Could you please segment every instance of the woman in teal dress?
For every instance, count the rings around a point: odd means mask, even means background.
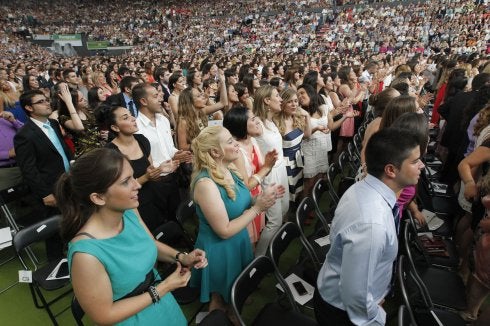
[[[253,258],[253,253],[246,226],[259,214],[274,204],[276,199],[282,197],[285,191],[284,187],[273,185],[267,188],[260,194],[253,203],[250,193],[233,163],[241,155],[239,145],[233,138],[228,130],[220,126],[212,126],[204,129],[192,142],[192,148],[194,155],[194,162],[191,186],[191,193],[196,204],[196,210],[199,217],[199,233],[195,245],[206,251],[209,262],[209,267],[201,270],[192,270],[191,286],[200,287],[201,291],[201,302],[210,302],[209,311],[216,309],[226,310],[230,297],[231,286],[238,275],[250,262]]]
[[[180,308],[170,292],[177,288],[185,286],[191,277],[190,268],[203,268],[207,266],[205,254],[202,250],[196,249],[190,253],[180,253],[176,250],[155,240],[150,233],[136,210],[138,203],[138,191],[141,187],[133,177],[133,171],[129,162],[120,152],[106,148],[93,150],[77,159],[68,173],[63,174],[56,187],[56,198],[63,217],[62,224],[62,236],[69,241],[68,262],[74,293],[85,313],[97,324],[138,325],[159,325],[186,326],[187,322]],[[162,281],[154,267],[157,260],[177,263],[176,271]]]

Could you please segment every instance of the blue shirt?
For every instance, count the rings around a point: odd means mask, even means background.
[[[396,202],[396,195],[391,189],[378,179],[368,174],[366,178],[350,187],[342,197],[335,212],[330,234],[331,246],[317,279],[318,290],[323,300],[334,306],[347,312],[352,323],[359,325],[384,325],[386,320],[386,313],[379,304],[389,292],[392,273],[393,263],[396,258],[398,249],[398,242],[392,210]]]

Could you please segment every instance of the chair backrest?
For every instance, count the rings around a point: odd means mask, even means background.
[[[314,264],[317,271],[319,271],[322,262],[309,242],[304,228],[306,219],[313,213],[315,213],[315,205],[313,201],[310,197],[304,197],[298,206],[295,218],[296,224],[300,232],[300,238],[302,243],[305,248],[307,253]],[[279,260],[278,256],[276,260]]]
[[[404,307],[410,320],[411,324],[416,325],[416,321],[409,297],[406,284],[408,276],[409,271],[405,270],[405,256],[401,255],[398,259],[397,266],[397,275],[401,291],[403,301],[405,306]],[[399,325],[410,325],[407,323],[400,323],[399,321]]]
[[[361,151],[362,147],[362,140],[361,135],[357,134],[355,134],[353,138],[353,142],[356,152],[356,154],[360,156]]]
[[[30,194],[30,189],[28,185],[21,183],[22,184],[15,185],[15,186],[0,190],[0,206],[19,200],[24,197]]]
[[[333,197],[338,204],[339,198],[338,191],[338,186],[341,181],[342,177],[342,171],[338,165],[339,164],[333,163],[329,166],[327,173],[327,176],[330,187],[329,188],[331,195],[332,199]]]
[[[231,304],[237,316],[239,317],[241,325],[245,325],[240,315],[244,304],[246,300],[257,288],[265,276],[271,273],[273,273],[274,269],[271,259],[265,256],[258,256],[245,268],[235,280],[231,289]]]
[[[184,236],[181,226],[177,222],[173,221],[168,221],[157,228],[153,232],[155,239],[161,242],[171,246],[175,246]]]
[[[182,225],[184,224],[186,220],[190,218],[196,214],[195,205],[192,199],[187,199],[189,200],[182,201],[179,205],[176,212],[176,218],[178,222]]]
[[[54,215],[54,216],[29,226],[21,230],[14,235],[13,241],[14,247],[17,253],[18,253],[28,246],[36,242],[42,241],[53,236],[54,235],[59,232],[60,229],[61,215]]]
[[[410,243],[411,239],[410,234],[410,224],[407,220],[404,225],[403,232],[404,253],[405,253],[408,264],[410,268],[410,275],[412,276],[414,284],[417,285],[419,291],[422,298],[428,307],[434,307],[428,290],[417,272],[413,257]]]
[[[71,308],[72,314],[76,322],[77,326],[84,326],[82,319],[85,314],[84,310],[83,310],[75,296],[74,296],[71,304]]]
[[[271,240],[268,249],[268,255],[272,262],[274,269],[276,277],[279,283],[283,289],[285,294],[294,310],[299,311],[299,310],[294,300],[293,294],[292,294],[290,289],[282,275],[280,271],[279,264],[281,257],[283,254],[294,240],[300,238],[300,230],[296,224],[291,222],[287,222],[280,227]],[[315,261],[311,258],[311,254],[307,249],[308,256],[315,265]],[[304,245],[302,240],[300,239],[300,241],[306,249]]]
[[[312,190],[312,197],[315,207],[317,215],[324,227],[329,233],[330,228],[328,224],[333,218],[333,209],[336,205],[335,199],[334,201],[329,190],[329,185],[328,180],[321,178],[315,184]],[[324,193],[328,194],[328,198],[326,198],[326,201],[330,200],[328,203],[327,214],[329,215],[325,216],[321,209],[320,204],[322,200],[322,197]]]
[[[417,326],[417,324],[413,323],[410,319],[409,314],[407,313],[405,305],[401,305],[399,308],[398,313],[397,320],[398,318],[398,326]]]
[[[180,225],[185,236],[186,241],[189,245],[193,246],[195,242],[195,238],[185,230],[184,226],[187,221],[196,215],[196,209],[194,201],[192,199],[188,199],[181,202],[178,207],[176,213],[176,219]]]

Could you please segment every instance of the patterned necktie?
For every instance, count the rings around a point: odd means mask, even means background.
[[[47,122],[43,124],[43,127],[47,129],[48,133],[48,137],[60,155],[62,157],[65,170],[66,171],[68,171],[70,166],[69,163],[68,159],[65,153],[62,145],[61,142],[56,133],[50,124],[48,120]]]

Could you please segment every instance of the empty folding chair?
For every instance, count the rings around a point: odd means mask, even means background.
[[[289,288],[289,292],[294,293],[299,300],[296,300],[298,306],[302,306],[313,310],[313,294],[320,266],[314,257],[310,249],[303,244],[300,238],[301,232],[296,224],[289,222],[281,226],[271,240],[268,250],[268,255],[271,259],[274,267],[276,278],[280,280],[280,285],[284,290],[284,283]],[[307,255],[293,263],[285,266],[281,262],[282,255],[291,247],[290,245],[298,238]],[[305,288],[303,293],[292,285],[296,282],[299,282]]]
[[[179,223],[181,227],[188,242],[193,245],[195,243],[195,239],[197,232],[197,217],[196,220],[196,229],[193,233],[188,232],[185,228],[186,224],[190,222],[192,218],[196,216],[196,208],[194,203],[192,199],[187,199],[189,200],[182,201],[179,205],[176,212],[176,219]]]
[[[461,326],[466,325],[464,321],[456,312],[435,308],[429,295],[427,295],[427,291],[417,279],[411,270],[406,265],[406,257],[403,255],[398,258],[397,265],[397,276],[400,287],[402,297],[405,307],[405,316],[399,316],[399,325],[410,325],[417,326],[434,325]],[[400,323],[400,318],[403,318],[402,323]]]
[[[32,281],[29,285],[33,300],[36,307],[45,309],[54,325],[58,325],[56,318],[51,309],[50,306],[72,292],[70,278],[60,278],[50,279],[50,275],[61,260],[48,263],[32,272]],[[14,247],[23,267],[27,270],[29,269],[22,256],[22,254],[28,246],[34,243],[40,242],[58,233],[59,233],[61,216],[57,215],[32,225],[21,230],[14,236],[13,241]],[[48,302],[42,291],[52,291],[61,289],[65,287],[70,288]]]
[[[264,286],[265,282],[262,282],[263,279],[274,272],[274,267],[272,261],[267,256],[259,256],[254,259],[242,272],[237,278],[234,283],[231,290],[231,303],[234,311],[239,319],[240,325],[244,326],[247,325],[244,321],[241,315],[243,307],[247,298],[260,287]],[[280,304],[278,301],[268,301],[249,324],[257,326],[267,326],[274,325],[289,326],[287,325],[295,326],[299,325],[306,326],[311,326],[318,325],[315,320],[301,313],[296,306],[292,298],[287,287],[282,287],[286,290],[288,300],[287,305]],[[268,291],[267,293],[271,294],[275,291]]]
[[[412,253],[414,261],[416,262],[421,260],[426,265],[440,268],[456,270],[459,266],[459,256],[454,243],[450,238],[446,238],[431,232],[418,232],[416,226],[415,222],[410,212],[408,210],[404,213],[407,215],[407,224],[408,222],[407,230],[407,234],[404,232],[403,236],[408,236],[408,242],[413,250]],[[438,240],[431,243],[431,238]],[[423,245],[425,241],[427,248]],[[422,238],[426,239],[423,243]]]
[[[424,285],[427,290],[427,295],[431,297],[433,304],[437,307],[452,310],[462,310],[466,309],[466,296],[464,283],[461,278],[456,272],[444,269],[428,266],[425,264],[415,264],[410,243],[410,236],[408,235],[409,225],[405,222],[403,233],[404,251],[414,277],[420,284]]]
[[[296,224],[299,228],[301,240],[304,246],[309,253],[309,255],[313,257],[315,265],[319,272],[319,268],[323,263],[327,253],[330,248],[329,233],[329,228],[325,229],[324,227],[314,230],[308,235],[306,234],[305,227],[305,221],[310,215],[315,213],[315,205],[313,201],[310,197],[305,197],[298,206],[296,213]]]
[[[312,197],[315,207],[317,215],[321,222],[325,230],[329,231],[331,222],[333,218],[337,202],[336,203],[329,190],[330,186],[327,179],[319,179],[315,184],[312,191]],[[322,209],[323,206],[326,209]]]

